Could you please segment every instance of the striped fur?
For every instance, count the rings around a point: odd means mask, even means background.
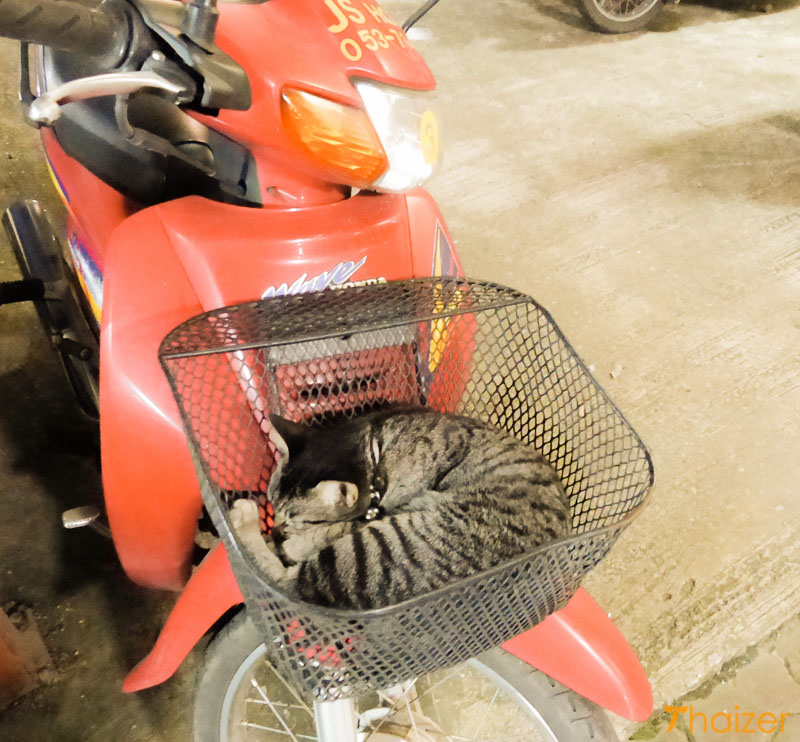
[[[271,575],[285,589],[307,602],[344,608],[367,609],[393,604],[496,565],[570,533],[570,518],[566,495],[555,471],[540,453],[507,434],[472,419],[420,409],[388,409],[323,427],[307,428],[273,417],[281,460],[270,482],[269,496],[274,508],[276,549],[287,569]],[[379,518],[367,522],[362,517],[370,505],[370,487],[377,481],[385,483]]]

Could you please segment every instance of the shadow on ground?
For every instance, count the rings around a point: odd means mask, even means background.
[[[32,306],[0,307],[0,439],[5,476],[0,486],[0,601],[32,607],[55,668],[48,683],[1,713],[0,738],[22,742],[45,739],[73,742],[96,740],[185,739],[188,727],[188,685],[179,679],[165,687],[130,697],[121,693],[122,678],[149,650],[175,597],[137,587],[124,575],[111,541],[88,529],[65,531],[59,519],[63,509],[101,502],[96,429],[76,408],[54,352],[50,350]],[[14,278],[5,243],[0,254],[5,262],[1,278]],[[180,733],[169,737],[169,729],[181,729]],[[174,702],[183,693],[182,703]]]
[[[800,102],[797,109],[759,119],[716,126],[702,133],[670,138],[644,150],[631,152],[632,159],[660,163],[666,170],[673,189],[677,192],[693,189],[717,195],[735,203],[738,198],[798,208],[797,195],[797,183],[800,179]]]

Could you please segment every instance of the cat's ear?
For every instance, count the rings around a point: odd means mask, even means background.
[[[308,433],[308,428],[304,426],[281,417],[277,415],[272,414],[269,416],[271,424],[269,435],[270,440],[282,456],[291,456],[298,453],[300,449],[304,446]]]

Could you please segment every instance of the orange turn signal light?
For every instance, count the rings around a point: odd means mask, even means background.
[[[331,174],[341,178],[341,182],[358,187],[368,187],[388,169],[389,162],[379,139],[365,111],[359,108],[343,105],[332,100],[293,88],[288,88],[283,91],[281,102],[282,120],[290,138],[313,159],[315,163]]]

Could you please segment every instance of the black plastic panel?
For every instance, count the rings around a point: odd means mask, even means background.
[[[249,151],[197,122],[169,101],[151,94],[141,93],[128,99],[108,97],[72,103],[63,107],[61,117],[53,127],[57,139],[67,154],[79,161],[94,174],[112,187],[138,203],[149,205],[189,195],[202,195],[216,200],[234,203],[260,205],[260,199],[255,163]],[[66,81],[101,72],[90,67],[85,58],[43,48],[39,53],[37,81],[40,89],[50,89]],[[135,59],[123,68],[137,69],[141,63]]]

